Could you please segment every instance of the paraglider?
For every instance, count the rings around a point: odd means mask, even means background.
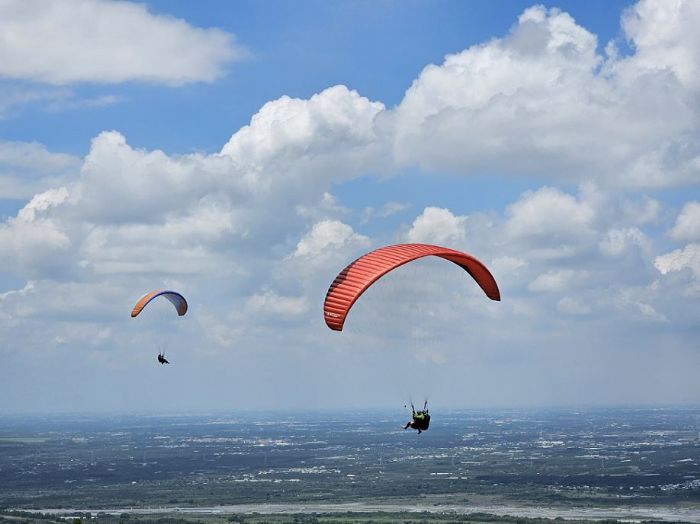
[[[500,293],[497,283],[487,267],[469,254],[443,247],[425,244],[401,244],[379,248],[364,255],[352,262],[339,273],[329,287],[324,303],[324,318],[327,325],[332,330],[341,331],[351,307],[371,285],[385,274],[404,264],[426,256],[436,256],[457,264],[470,274],[490,300],[500,301]]]
[[[324,320],[329,328],[336,331],[342,331],[347,315],[354,304],[371,285],[387,273],[407,263],[428,256],[436,256],[449,261],[463,268],[476,282],[489,299],[500,302],[500,291],[494,278],[486,266],[471,255],[448,248],[426,244],[400,244],[380,248],[365,254],[348,265],[335,277],[327,292],[324,303]],[[430,418],[426,401],[422,410],[416,411],[411,402],[411,420],[403,427],[417,430],[419,434],[429,428]]]
[[[148,304],[158,297],[165,297],[175,308],[178,316],[184,316],[189,308],[186,299],[181,294],[174,291],[162,290],[156,290],[145,295],[136,303],[131,312],[131,317],[134,318],[138,316]],[[162,349],[157,356],[157,361],[161,364],[169,364],[169,361],[165,358],[165,354]]]
[[[411,416],[411,420],[404,426],[404,430],[409,428],[409,427],[418,431],[418,434],[429,429],[430,420],[430,416],[427,407],[427,400],[426,400],[422,409],[424,410],[416,411],[412,402],[411,407],[412,412]]]

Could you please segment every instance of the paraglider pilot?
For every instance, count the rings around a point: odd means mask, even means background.
[[[430,416],[427,407],[427,400],[424,404],[423,410],[417,412],[411,402],[412,417],[410,421],[404,426],[404,430],[409,428],[416,429],[419,434],[429,428]]]
[[[157,359],[160,364],[169,364],[169,361],[165,358],[164,353],[158,353]]]

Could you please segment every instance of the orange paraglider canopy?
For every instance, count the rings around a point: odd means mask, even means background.
[[[426,256],[436,256],[450,261],[458,265],[470,274],[489,298],[497,301],[501,300],[497,283],[485,265],[471,255],[444,247],[425,244],[401,244],[380,248],[364,255],[351,263],[340,272],[329,287],[324,303],[324,319],[330,329],[341,331],[350,309],[364,291],[383,275],[404,264]]]

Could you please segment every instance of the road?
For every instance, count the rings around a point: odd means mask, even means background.
[[[199,507],[108,508],[97,509],[91,508],[24,510],[66,516],[85,512],[116,514],[129,513],[139,515],[168,514],[249,514],[255,512],[263,514],[289,514],[306,513],[385,512],[389,513],[406,512],[453,513],[460,514],[483,513],[533,518],[551,518],[600,520],[611,519],[630,521],[652,520],[700,523],[700,507],[675,507],[621,506],[612,508],[594,507],[570,507],[566,508],[535,506],[483,505],[454,505],[450,504],[438,505],[365,503],[314,504],[293,503],[285,504],[248,504]]]

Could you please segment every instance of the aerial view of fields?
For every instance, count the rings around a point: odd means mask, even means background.
[[[88,513],[148,515],[173,512],[215,516],[255,512],[293,514],[308,512],[424,512],[453,515],[480,513],[556,518],[613,517],[699,521],[700,409],[610,409],[579,412],[555,410],[546,411],[452,412],[442,414],[438,425],[420,438],[406,432],[386,412],[198,416],[174,417],[57,417],[46,420],[10,418],[0,430],[1,506],[65,515]]]

